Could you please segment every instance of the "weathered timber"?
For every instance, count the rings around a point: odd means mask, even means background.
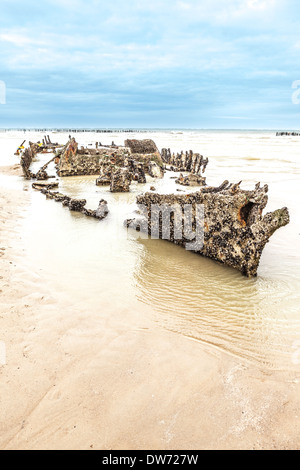
[[[46,189],[46,190],[50,190],[58,187],[59,185],[59,183],[58,182],[48,183],[43,183],[39,182],[38,184],[37,182],[32,184],[32,188],[39,190]]]
[[[73,137],[66,145],[64,148],[57,156],[59,160],[57,164],[57,173],[59,177],[71,176],[94,175],[102,175],[105,171],[106,168],[112,164],[116,165],[117,164],[123,165],[124,159],[126,155],[126,151],[124,148],[120,151],[110,148],[91,149],[82,147],[78,149],[78,144]]]
[[[52,186],[35,183],[32,186],[33,188],[38,190],[48,198],[62,203],[62,205],[68,207],[70,211],[79,212],[89,217],[92,217],[101,220],[107,216],[109,212],[107,202],[103,199],[100,200],[97,210],[93,210],[85,208],[87,201],[84,199],[75,199],[63,194],[58,192],[52,191],[47,188]]]
[[[200,175],[191,173],[185,176],[181,173],[179,177],[179,178],[176,179],[176,183],[185,186],[205,186],[206,184],[206,178]]]
[[[46,145],[47,140],[45,135],[44,144],[39,143],[41,142],[35,143],[29,142],[29,146],[21,153],[20,162],[23,172],[23,174],[26,179],[30,179],[45,180],[53,177],[49,177],[46,171],[46,169],[50,163],[56,160],[57,156],[52,157],[51,160],[41,167],[39,171],[35,174],[31,172],[30,167],[37,154],[38,153],[42,153],[46,151],[46,149],[51,147],[51,153],[56,149],[62,145],[56,144],[52,144],[48,135],[48,142]]]
[[[110,187],[110,191],[113,192],[129,192],[132,179],[132,175],[128,168],[121,168],[116,171],[112,173]]]
[[[146,183],[146,179],[144,166],[142,162],[138,162],[131,158],[124,158],[124,164],[125,166],[121,167],[111,163],[106,165],[103,165],[100,176],[96,179],[96,185],[101,186],[110,186],[112,192],[125,192],[129,191],[130,184],[132,181],[136,181],[139,183]],[[125,184],[125,180],[127,181]]]
[[[198,153],[194,153],[192,150],[175,154],[175,153],[172,154],[170,149],[163,148],[161,153],[163,162],[170,166],[171,171],[183,172],[187,172],[200,175],[204,173],[208,164],[209,160]]]
[[[230,186],[227,180],[217,188],[204,188],[194,193],[182,195],[163,195],[152,193],[147,193],[136,198],[139,208],[143,213],[143,217],[139,219],[127,220],[126,226],[145,231],[152,236],[154,228],[158,238],[166,238],[164,234],[170,232],[168,240],[176,244],[187,248],[191,242],[191,237],[185,236],[184,231],[181,237],[176,238],[174,212],[180,208],[182,219],[179,223],[183,225],[186,221],[183,216],[185,207],[192,207],[192,220],[189,221],[194,230],[201,225],[203,232],[203,246],[199,248],[190,250],[196,253],[205,256],[241,271],[245,276],[252,277],[256,276],[262,252],[266,244],[275,231],[289,223],[289,213],[286,207],[267,214],[263,217],[262,212],[268,201],[268,185],[261,187],[258,183],[253,191],[239,189],[239,184]],[[157,208],[167,209],[171,215],[168,221],[167,231],[163,225],[162,218],[156,214]],[[204,220],[200,219],[201,212],[196,211],[197,207],[204,207]],[[159,227],[155,227],[155,220]]]
[[[112,172],[113,171],[111,167],[111,165],[108,169],[107,167],[106,169],[101,171],[101,175],[96,179],[96,185],[99,186],[108,186],[111,184]]]
[[[158,149],[154,141],[150,139],[139,140],[135,139],[127,139],[125,142],[125,146],[129,148],[130,148],[131,153],[136,154],[144,154],[159,153]]]
[[[146,175],[145,173],[146,169],[143,163],[143,162],[138,161],[133,158],[128,157],[125,162],[125,163],[132,175],[132,180],[136,181],[139,183],[146,183]],[[149,166],[148,169],[149,171]]]
[[[26,179],[30,179],[36,176],[30,171],[30,167],[33,160],[35,156],[35,154],[31,148],[30,146],[29,148],[25,149],[21,156],[20,163],[23,173],[23,174]]]
[[[127,168],[131,175],[131,179],[141,183],[146,183],[146,174],[155,178],[162,178],[164,173],[163,168],[163,162],[158,151],[151,153],[132,153],[130,147],[118,147],[113,145],[108,148],[101,147],[95,148],[78,148],[78,144],[73,137],[66,145],[63,149],[56,154],[57,162],[57,174],[62,177],[66,176],[87,175],[100,175],[96,181],[96,185],[111,185],[113,176],[117,172],[122,168]],[[142,141],[133,141],[142,143],[140,147],[138,145],[133,147],[134,149],[141,148],[144,152],[150,148],[144,145]],[[150,150],[158,150],[153,142],[155,149],[152,145]]]

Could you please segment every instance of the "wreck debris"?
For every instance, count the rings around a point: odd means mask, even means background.
[[[232,187],[232,183],[231,185],[228,180],[225,180],[224,182],[217,187],[214,187],[210,186],[206,187],[201,190],[202,194],[207,193],[217,193],[221,191],[230,189]],[[258,188],[257,188],[255,189],[260,189]]]
[[[188,176],[181,173],[179,177],[177,178],[176,183],[185,186],[206,186],[206,178],[202,176],[206,169],[208,162],[208,158],[204,159],[203,156],[197,153],[193,153],[193,151],[177,153],[177,155],[171,153],[170,149],[165,149],[165,147],[162,151],[162,158],[164,162],[171,166],[165,168],[176,172],[189,172]]]
[[[116,146],[113,142],[111,146],[104,147],[97,145],[93,148],[86,148],[82,147],[79,149],[76,141],[73,137],[66,145],[60,153],[55,155],[59,159],[57,163],[57,174],[62,177],[66,176],[87,175],[100,175],[96,183],[102,186],[106,180],[106,184],[110,184],[109,177],[109,171],[111,171],[111,166],[118,168],[129,167],[133,174],[133,179],[137,180],[140,182],[145,182],[145,174],[154,175],[154,177],[163,177],[163,162],[159,152],[153,141],[133,141],[127,140],[124,147]]]
[[[38,153],[45,153],[44,150],[50,148],[51,154],[55,148],[62,147],[58,144],[52,144],[49,137],[48,135],[47,143],[42,145],[40,142],[36,143],[29,142],[29,147],[25,149],[21,155],[20,162],[23,172],[25,178],[30,179],[45,180],[53,177],[49,177],[46,171],[46,169],[50,163],[54,161],[56,157],[54,157],[48,162],[35,174],[31,172],[30,167],[35,158]]]
[[[47,180],[49,177],[48,173],[45,170],[41,169],[36,173],[35,177],[33,174],[33,178],[34,177],[38,180],[42,181],[43,180]]]
[[[58,148],[62,146],[61,145],[57,143],[52,143],[50,138],[49,135],[45,135],[43,139],[42,138],[42,143],[40,142],[34,145],[38,146],[38,150],[37,153],[51,153]]]
[[[35,157],[35,155],[34,151],[30,148],[29,148],[24,151],[24,152],[21,157],[20,163],[22,168],[25,179],[29,179],[46,180],[50,178],[53,178],[55,176],[49,176],[46,170],[49,164],[53,161],[55,157],[53,158],[46,164],[35,174],[31,172],[30,167],[32,162]]]
[[[183,151],[175,155],[175,153],[171,154],[170,149],[163,148],[161,153],[164,163],[171,165],[170,169],[173,171],[182,172],[189,172],[195,174],[201,174],[205,172],[207,165],[209,161],[207,157],[206,160],[201,154],[195,153],[191,150],[184,153]]]
[[[59,158],[57,165],[57,172],[58,176],[62,177],[66,176],[87,175],[94,175],[99,174],[101,166],[100,157],[101,154],[99,150],[95,149],[86,149],[82,148],[78,149],[78,144],[73,137],[66,145],[60,153],[55,155]]]
[[[125,164],[129,169],[132,175],[132,179],[137,182],[142,184],[146,183],[146,179],[145,168],[143,162],[138,161],[133,158],[127,157],[129,158],[125,159]]]
[[[24,145],[26,141],[25,139],[21,144],[16,151],[14,155],[21,155],[19,154],[23,151],[21,150],[24,150]]]
[[[148,171],[149,175],[154,178],[161,178],[163,175],[163,173],[162,169],[155,161],[151,160],[150,162],[149,160]]]
[[[158,148],[157,147],[154,141],[150,139],[139,140],[133,139],[127,139],[125,142],[125,146],[129,148],[132,154],[155,154],[155,153],[159,154]]]
[[[146,183],[146,179],[143,162],[138,162],[131,158],[124,158],[124,167],[117,166],[115,159],[111,159],[111,163],[107,166],[103,165],[100,176],[96,180],[96,185],[101,186],[110,186],[111,192],[128,192],[130,185],[132,181],[136,181],[139,183]]]
[[[151,235],[155,232],[155,238],[166,239],[193,252],[210,258],[238,270],[248,277],[256,276],[262,252],[273,233],[279,228],[289,224],[289,213],[287,207],[262,215],[268,201],[268,185],[261,186],[257,183],[254,190],[241,190],[241,182],[231,185],[227,179],[217,187],[207,185],[204,175],[209,159],[193,151],[171,154],[170,149],[163,149],[161,155],[152,140],[125,140],[125,146],[110,145],[104,147],[99,141],[94,148],[78,147],[78,143],[71,136],[65,146],[56,149],[53,157],[34,175],[30,170],[30,166],[36,154],[41,152],[42,146],[52,145],[49,138],[45,136],[42,144],[31,144],[21,155],[21,164],[25,178],[38,180],[31,186],[53,200],[60,202],[70,210],[101,220],[108,215],[107,202],[102,198],[96,210],[86,209],[86,199],[75,199],[52,190],[58,187],[58,182],[48,183],[41,181],[49,178],[46,170],[51,162],[55,162],[58,176],[99,175],[96,181],[97,186],[109,186],[111,192],[129,192],[132,181],[146,184],[146,175],[155,178],[162,178],[166,168],[180,173],[179,177],[175,175],[176,183],[185,186],[199,186],[199,191],[191,193],[174,194],[164,195],[157,194],[154,186],[149,187],[151,192],[138,196],[137,200],[143,217],[125,221],[127,226]],[[196,240],[201,231],[201,244],[191,243],[191,234]],[[178,219],[178,208],[182,219]],[[164,226],[166,219],[166,214],[168,227]]]
[[[48,198],[62,203],[62,205],[68,207],[70,211],[74,211],[82,213],[87,216],[95,218],[101,220],[105,218],[109,213],[107,203],[108,202],[103,199],[100,200],[97,210],[92,210],[85,208],[87,201],[84,199],[75,199],[65,195],[58,192],[51,191],[48,187],[55,187],[52,185],[44,185],[36,183],[33,183],[32,187],[38,190]]]
[[[42,140],[42,143],[39,141],[36,143],[29,142],[29,145],[34,154],[41,153],[51,153],[56,149],[61,146],[60,144],[51,142],[49,135],[44,137]]]
[[[59,184],[58,182],[50,183],[42,183],[38,182],[40,183],[33,183],[32,186],[35,189],[40,190],[44,189],[49,190],[56,188],[60,185]]]
[[[57,173],[59,177],[81,175],[91,175],[98,174],[96,181],[96,185],[101,186],[109,185],[111,192],[129,192],[130,182],[146,183],[146,174],[154,178],[161,178],[163,175],[163,162],[154,142],[150,140],[142,141],[125,141],[125,147],[118,147],[114,143],[109,147],[99,147],[99,143],[95,148],[78,148],[78,144],[73,137],[62,150],[56,153],[57,165]]]
[[[112,168],[110,167],[105,170],[102,170],[102,174],[96,179],[96,185],[99,186],[107,186],[111,184],[112,170]]]
[[[35,148],[31,145],[26,149],[25,149],[21,156],[20,160],[20,164],[23,171],[23,174],[26,179],[33,179],[37,176],[30,171],[30,167],[36,155]]]
[[[150,236],[153,231],[155,215],[152,211],[158,207],[168,209],[171,214],[168,220],[168,227],[170,235],[168,240],[186,248],[191,239],[183,234],[181,238],[176,239],[174,216],[172,212],[174,207],[180,207],[183,215],[185,207],[190,206],[192,215],[190,222],[194,230],[199,222],[196,208],[200,205],[204,208],[203,244],[200,249],[190,250],[237,269],[242,272],[245,276],[252,277],[257,275],[257,271],[263,249],[271,236],[277,229],[289,224],[289,213],[286,207],[267,214],[263,218],[262,213],[268,202],[268,186],[261,187],[257,185],[253,191],[239,189],[239,185],[231,185],[226,181],[218,188],[205,188],[194,193],[182,195],[163,195],[148,193],[137,197],[137,203],[144,211],[142,219],[133,219],[126,222],[127,226],[140,230],[144,227]],[[165,238],[162,220],[158,216],[157,221],[158,226],[157,230],[158,238]],[[185,224],[184,217],[180,224]]]
[[[139,161],[143,163],[145,172],[151,176],[157,178],[162,178],[164,173],[163,169],[164,167],[164,163],[161,155],[154,141],[150,139],[139,140],[133,139],[127,139],[124,146],[130,149],[131,156],[134,160]]]
[[[68,207],[71,211],[82,212],[85,205],[86,205],[87,201],[84,199],[76,200],[78,199],[67,198],[69,199],[66,199],[62,202],[64,206],[68,206]]]
[[[110,191],[113,192],[129,192],[132,179],[132,175],[128,168],[121,168],[111,173],[113,174],[111,176]]]
[[[51,160],[41,167],[39,171],[34,175],[32,176],[34,177],[38,180],[46,180],[50,178],[54,178],[56,176],[49,176],[47,172],[46,173],[46,169],[49,165],[51,163],[56,160],[56,156],[54,156]]]
[[[191,173],[185,176],[181,173],[179,177],[176,179],[176,183],[185,186],[205,186],[206,184],[206,178],[200,175]]]
[[[57,174],[61,177],[70,176],[93,175],[103,175],[106,171],[107,167],[113,164],[123,165],[126,152],[125,148],[118,152],[113,148],[99,148],[101,149],[86,148],[82,147],[78,150],[78,144],[73,137],[66,145],[60,154],[55,155],[60,158],[57,164]],[[112,161],[111,159],[116,159]]]
[[[43,171],[47,169],[46,168],[50,165],[48,164],[52,163],[54,160],[55,162],[56,156],[55,156],[49,160],[46,164],[41,167],[42,172]]]

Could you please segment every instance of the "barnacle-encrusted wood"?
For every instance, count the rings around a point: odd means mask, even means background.
[[[143,210],[147,223],[149,236],[153,225],[153,217],[151,220],[151,211],[153,207],[162,206],[174,207],[179,205],[183,208],[190,204],[193,208],[193,213],[192,227],[196,226],[197,211],[195,209],[196,205],[204,205],[204,243],[201,249],[195,252],[237,269],[249,277],[256,276],[262,252],[271,235],[279,228],[289,224],[289,213],[286,207],[267,214],[263,217],[262,212],[268,201],[268,185],[261,187],[259,182],[253,191],[240,189],[240,183],[233,185],[226,181],[218,187],[205,187],[198,192],[182,195],[163,195],[152,193],[147,193],[137,197],[137,202]],[[170,216],[170,242],[186,247],[190,240],[185,238],[177,239],[174,235],[174,217]],[[127,226],[141,227],[139,220],[132,221],[128,220]],[[163,238],[162,231],[162,223],[160,220],[159,238]]]
[[[173,171],[186,171],[191,173],[200,175],[205,172],[206,168],[208,164],[209,160],[198,153],[194,153],[192,150],[175,154],[175,153],[172,154],[170,149],[163,148],[161,153],[164,163],[168,164]]]
[[[99,202],[98,208],[95,210],[88,209],[85,207],[88,202],[84,199],[75,199],[63,194],[56,191],[52,191],[49,189],[58,186],[57,182],[52,185],[51,184],[34,183],[32,186],[33,188],[38,190],[48,198],[56,201],[62,203],[62,205],[68,207],[70,211],[79,212],[89,217],[92,217],[101,220],[107,216],[109,212],[107,202],[103,198]]]
[[[97,184],[101,185],[106,184],[110,184],[111,177],[114,173],[113,169],[119,169],[127,166],[133,174],[132,176],[138,172],[137,167],[142,165],[142,172],[154,177],[163,177],[163,162],[161,157],[154,142],[150,140],[140,141],[126,141],[124,147],[114,145],[109,147],[83,148],[85,147],[78,148],[78,144],[73,137],[57,155],[58,158],[57,171],[58,176],[99,175],[99,180]],[[135,151],[141,150],[140,154]],[[126,145],[128,143],[132,148]]]

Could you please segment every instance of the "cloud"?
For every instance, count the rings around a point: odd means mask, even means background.
[[[276,0],[247,0],[246,5],[247,8],[251,10],[261,10],[259,11],[266,10],[272,8],[277,4]]]
[[[40,45],[41,43],[40,41],[29,37],[16,31],[11,30],[6,33],[4,33],[0,34],[0,41],[2,41],[10,43],[18,47],[22,47],[22,48],[26,45]]]
[[[204,122],[206,115],[242,116],[241,109],[254,114],[255,105],[261,116],[269,119],[268,109],[276,102],[285,109],[285,100],[292,81],[300,78],[298,63],[299,36],[298,3],[292,0],[214,0],[144,1],[140,0],[105,2],[97,0],[88,1],[48,0],[38,3],[29,0],[25,3],[17,0],[3,0],[0,33],[0,79],[7,83],[8,91],[7,105],[1,107],[0,123],[6,123],[5,112],[21,116],[24,108],[24,121],[27,108],[40,119],[43,109],[53,115],[74,116],[74,110],[93,119],[99,110],[112,119],[113,113],[126,116],[126,109],[146,122],[151,118],[164,124],[181,119],[183,123]],[[265,109],[259,105],[265,95],[267,100],[264,104]],[[253,105],[249,108],[249,99]]]

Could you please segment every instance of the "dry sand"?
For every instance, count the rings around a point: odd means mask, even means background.
[[[29,203],[30,193],[16,190],[1,190],[0,199],[0,295],[0,340],[6,344],[6,364],[0,367],[0,449],[27,449],[180,450],[223,449],[300,449],[300,402],[299,385],[292,374],[267,373],[213,348],[161,329],[140,318],[134,323],[134,317],[109,318],[104,322],[76,309],[71,299],[61,300],[53,293],[48,292],[43,277],[27,270],[22,263],[22,256],[26,247],[20,233],[20,223]],[[6,173],[18,174],[19,168],[5,168]]]

